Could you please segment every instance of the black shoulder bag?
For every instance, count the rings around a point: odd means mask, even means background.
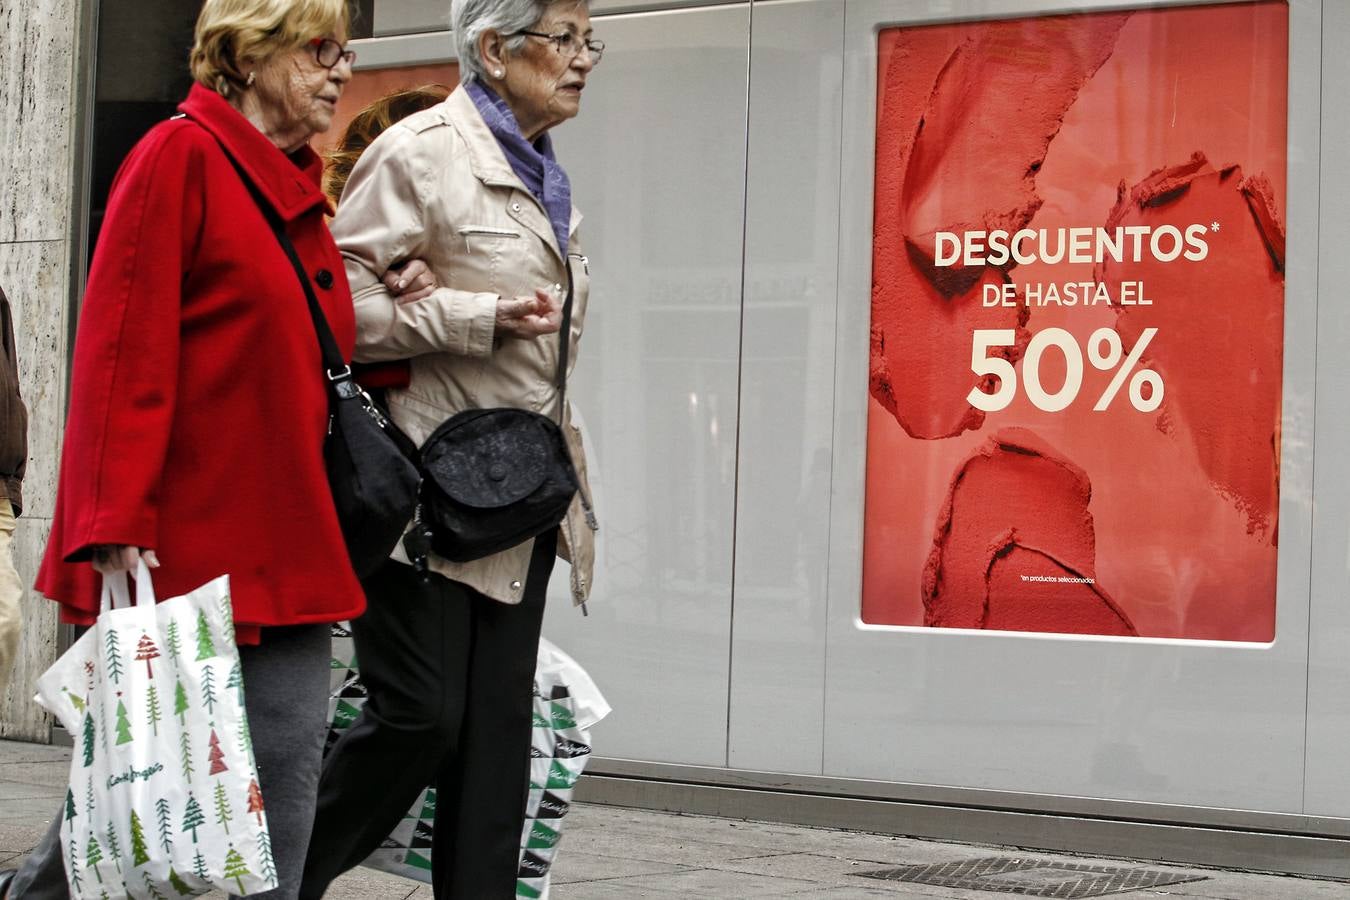
[[[559,526],[580,486],[561,428],[564,417],[573,292],[571,265],[567,262],[568,286],[559,338],[560,345],[556,378],[558,393],[558,422],[533,411],[515,408],[474,409],[458,413],[439,426],[419,448],[423,478],[417,522],[403,543],[414,563],[424,571],[427,548],[449,561],[468,562],[505,550]]]

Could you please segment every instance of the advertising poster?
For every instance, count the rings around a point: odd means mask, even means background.
[[[459,83],[459,70],[456,62],[358,70],[346,87],[340,100],[330,129],[313,140],[311,146],[321,154],[331,150],[340,142],[345,129],[352,119],[370,104],[395,92],[432,85],[441,85],[453,89]]]
[[[1286,2],[1256,2],[893,28],[878,35],[878,95],[862,620],[869,624],[1259,642],[1274,640],[1283,352],[1288,11]]]

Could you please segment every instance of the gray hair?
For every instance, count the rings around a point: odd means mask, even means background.
[[[484,32],[491,30],[503,35],[515,35],[506,39],[505,47],[508,52],[515,52],[523,46],[526,37],[515,33],[534,27],[553,3],[569,3],[588,4],[588,0],[452,0],[450,19],[459,65],[461,83],[467,84],[475,80],[484,80],[487,74],[478,51],[478,41]]]

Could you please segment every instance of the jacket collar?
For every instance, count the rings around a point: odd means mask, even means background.
[[[525,185],[511,168],[495,138],[483,120],[467,91],[460,86],[444,101],[449,120],[464,139],[467,147],[470,167],[475,176],[485,183],[515,188],[529,194]]]
[[[470,169],[477,178],[486,184],[515,188],[533,200],[533,196],[510,166],[496,139],[484,122],[467,91],[460,87],[455,89],[443,103],[447,119],[463,138],[467,147]],[[582,216],[573,203],[568,231],[575,233]],[[556,249],[556,239],[550,237],[547,242]]]
[[[199,84],[194,84],[186,100],[178,106],[179,110],[212,134],[284,221],[291,221],[319,205],[331,214],[327,201],[320,189],[323,167],[321,158],[307,144],[288,157],[221,96]]]

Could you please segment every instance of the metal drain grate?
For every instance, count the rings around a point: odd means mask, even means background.
[[[1088,865],[1011,857],[990,857],[951,863],[905,866],[855,874],[860,877],[1029,896],[1078,900],[1206,879],[1202,876],[1137,868]]]

